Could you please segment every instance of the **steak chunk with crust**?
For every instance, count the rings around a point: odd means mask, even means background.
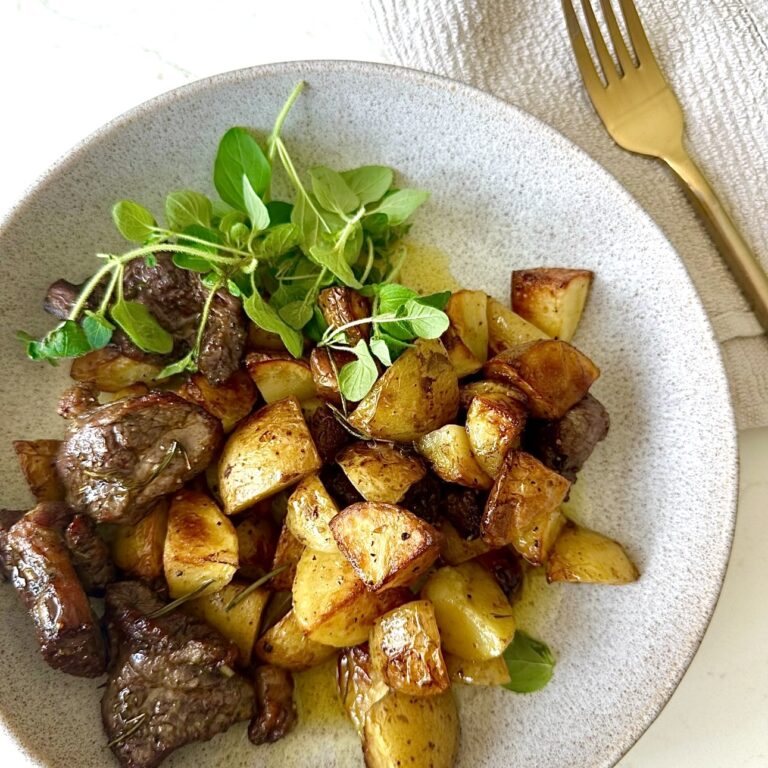
[[[159,497],[177,490],[207,467],[221,442],[222,430],[219,420],[200,407],[169,392],[152,392],[146,395],[120,400],[94,409],[70,421],[70,434],[63,444],[57,460],[57,467],[65,487],[67,501],[75,510],[88,515],[98,522],[136,523],[144,516],[153,502]]]
[[[232,670],[238,656],[237,647],[206,624],[177,611],[152,619],[149,615],[164,605],[147,586],[138,582],[118,582],[108,586],[106,594],[106,618],[113,662],[102,700],[102,719],[112,750],[123,768],[154,768],[172,751],[193,741],[208,740],[237,722],[250,719],[253,713],[254,695],[252,684]]]
[[[84,515],[75,515],[65,530],[65,542],[70,552],[71,559],[85,592],[90,595],[97,596],[103,595],[106,585],[115,579],[116,571],[107,544],[99,535],[92,519]]]
[[[76,572],[64,540],[63,531],[71,517],[71,510],[62,502],[42,502],[11,527],[6,536],[4,560],[9,568],[12,583],[20,595],[34,622],[42,655],[50,666],[77,676],[95,677],[104,673],[106,660],[104,643],[100,627]]]

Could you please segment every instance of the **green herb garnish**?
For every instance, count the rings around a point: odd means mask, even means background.
[[[521,630],[517,630],[512,641],[505,651],[503,656],[509,671],[511,682],[502,686],[510,690],[521,693],[533,692],[544,688],[552,677],[555,664],[555,658],[548,646],[544,643],[531,637]]]

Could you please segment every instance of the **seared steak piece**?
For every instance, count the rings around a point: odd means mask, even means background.
[[[7,580],[10,576],[10,572],[9,551],[7,547],[7,537],[9,529],[26,514],[26,510],[20,510],[0,509],[0,579]]]
[[[573,482],[586,461],[593,451],[596,444],[605,438],[609,429],[609,415],[603,405],[591,394],[587,394],[583,399],[569,410],[561,419],[552,421],[540,420],[529,421],[523,439],[525,450],[538,458],[547,466]]]
[[[57,413],[65,419],[70,419],[81,416],[99,405],[98,395],[98,391],[93,385],[86,383],[77,383],[63,392],[59,399],[57,409]]]
[[[409,488],[400,505],[424,520],[432,524],[438,521],[441,517],[443,493],[445,483],[432,472],[428,470],[424,477]]]
[[[116,571],[106,543],[98,534],[93,520],[85,515],[75,515],[65,530],[65,542],[70,552],[72,563],[87,594],[95,596],[103,596],[106,585],[115,579]]]
[[[120,400],[94,409],[70,422],[70,435],[63,444],[57,462],[57,467],[66,489],[66,500],[75,510],[89,515],[97,522],[136,523],[142,518],[154,500],[176,490],[206,468],[219,446],[222,436],[221,422],[202,408],[169,392],[152,392],[146,395]]]
[[[51,284],[47,291],[43,304],[44,310],[62,321],[67,319],[80,294],[85,283],[75,284],[63,279],[60,279]],[[96,288],[89,298],[88,308],[95,309],[101,298],[101,288]]]
[[[152,620],[149,615],[164,605],[147,586],[138,582],[120,582],[108,585],[106,593],[106,615],[112,662],[109,676],[102,700],[102,719],[112,750],[123,768],[154,768],[172,751],[190,742],[208,740],[237,722],[249,719],[253,713],[254,694],[251,684],[233,671],[238,655],[237,647],[206,624],[177,611]]]
[[[98,620],[95,616],[72,563],[62,532],[71,516],[71,511],[63,502],[42,502],[9,529],[6,541],[6,561],[10,568],[11,580],[26,606],[35,624],[42,655],[50,666],[77,676],[95,677],[104,673],[106,661],[104,644]]]
[[[461,535],[468,539],[477,538],[480,534],[480,525],[484,510],[485,500],[487,495],[475,490],[454,485],[446,485],[444,495],[442,510],[445,517],[451,522]]]
[[[340,510],[355,503],[364,501],[364,499],[350,481],[340,466],[335,464],[327,464],[320,470],[320,477],[322,482],[329,494],[336,503]]]
[[[251,742],[257,745],[276,742],[293,729],[297,721],[297,713],[293,698],[294,682],[290,671],[270,665],[257,667],[254,674],[256,702],[255,711],[248,728],[248,735]]]

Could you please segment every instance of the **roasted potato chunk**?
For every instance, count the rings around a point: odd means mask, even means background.
[[[114,525],[110,543],[111,556],[116,566],[127,574],[143,581],[152,582],[163,574],[163,555],[168,523],[168,501],[164,498],[155,504],[147,515],[135,525]]]
[[[552,337],[566,341],[572,340],[578,326],[594,276],[591,271],[582,269],[552,268],[533,268],[513,271],[511,279],[511,297],[513,310]]]
[[[321,663],[332,656],[336,651],[335,647],[319,644],[308,638],[296,620],[294,613],[290,611],[278,622],[264,633],[259,639],[254,649],[257,656],[264,662],[293,671],[300,671],[308,669]]]
[[[479,291],[461,290],[451,295],[445,310],[450,320],[450,326],[441,338],[459,378],[477,372],[488,357],[487,295]]]
[[[321,461],[305,421],[297,398],[289,397],[261,408],[238,425],[225,444],[219,464],[219,487],[226,514],[236,514],[321,468]]]
[[[527,405],[527,397],[518,389],[504,382],[491,379],[476,380],[462,385],[460,389],[460,404],[462,409],[467,410],[476,396],[491,394],[496,395],[502,395],[511,399],[516,400],[523,405]]]
[[[349,562],[354,572],[368,590],[374,591],[410,584],[431,566],[439,555],[440,537],[436,529],[404,508],[388,504],[372,502],[361,502],[348,507],[331,520],[330,527],[340,551]]]
[[[424,477],[426,470],[422,462],[418,457],[406,454],[389,444],[358,442],[348,447],[337,457],[337,461],[352,484],[366,501],[381,502],[395,504],[402,500],[409,488]]]
[[[447,424],[439,429],[432,431],[415,442],[415,449],[428,460],[433,471],[443,480],[473,488],[488,489],[492,486],[493,480],[481,467],[472,451],[467,433],[463,426],[452,424]]]
[[[224,516],[213,500],[204,494],[193,491],[182,491],[173,496],[168,515],[168,527],[163,556],[165,577],[168,584],[170,596],[176,598],[191,593],[206,583],[211,582],[202,594],[209,594],[219,591],[231,581],[238,566],[238,541],[235,529],[230,520]]]
[[[252,349],[260,351],[268,351],[281,353],[288,357],[290,354],[283,343],[279,335],[266,331],[255,324],[256,323],[248,322],[248,346]]]
[[[297,565],[305,549],[305,545],[296,538],[284,522],[279,536],[271,569],[274,570],[283,565],[289,565],[287,569],[273,577],[269,586],[276,591],[291,591],[294,579]]]
[[[354,355],[343,351],[336,350],[332,351],[326,348],[315,347],[310,354],[310,368],[316,392],[323,399],[331,402],[340,407],[343,402],[339,391],[338,374],[342,367],[355,359]]]
[[[370,305],[369,301],[351,288],[340,286],[335,286],[322,290],[319,294],[317,303],[328,325],[338,328],[351,322],[369,317],[370,313]],[[354,347],[359,340],[368,338],[369,332],[369,324],[363,324],[352,327],[345,332],[350,346]]]
[[[240,594],[249,585],[245,583],[236,583],[232,582],[214,593],[204,595],[185,604],[184,608],[185,612],[208,623],[238,647],[241,663],[247,666],[250,662],[254,645],[259,629],[261,617],[270,595],[269,590],[263,588],[252,591],[236,605],[228,608],[230,602]]]
[[[277,536],[274,525],[268,518],[248,518],[237,524],[236,531],[238,541],[239,563],[238,573],[246,579],[255,580],[271,570],[277,544]]]
[[[389,692],[389,688],[373,666],[367,644],[345,649],[339,656],[337,667],[337,687],[342,706],[357,730],[358,734],[362,739],[365,718],[370,707]]]
[[[569,523],[561,532],[557,539],[547,564],[547,581],[554,582],[593,583],[619,585],[634,582],[639,578],[639,572],[619,543],[597,532]]]
[[[301,481],[289,498],[285,525],[302,544],[315,550],[325,552],[337,552],[338,548],[329,526],[330,520],[338,514],[338,508],[316,473],[308,476]]]
[[[444,347],[438,340],[418,340],[415,345],[404,352],[384,373],[350,415],[349,422],[356,430],[375,439],[410,442],[452,420],[458,412],[458,380]]]
[[[491,547],[499,547],[510,544],[532,565],[541,565],[546,559],[563,522],[559,507],[567,495],[570,484],[566,479],[549,469],[531,455],[521,451],[513,451],[507,455],[501,471],[487,500],[481,524],[481,537]]]
[[[64,487],[56,469],[56,458],[61,444],[60,440],[17,440],[12,443],[22,472],[31,492],[37,501],[60,501],[64,499]]]
[[[246,358],[246,366],[248,373],[255,384],[263,400],[268,404],[274,403],[289,397],[295,397],[302,402],[316,397],[317,393],[309,365],[303,360],[274,357],[260,353],[250,353]]]
[[[451,691],[428,697],[416,697],[392,691],[371,706],[365,720],[363,735],[363,751],[367,768],[400,768],[404,766],[418,766],[422,768],[452,768],[458,751],[459,733],[459,722],[457,708]]]
[[[449,565],[457,565],[475,558],[489,551],[489,547],[481,538],[467,539],[461,536],[454,526],[447,520],[443,520],[436,524],[441,534],[440,558]]]
[[[416,600],[400,606],[377,619],[371,631],[369,644],[371,657],[375,669],[379,672],[389,687],[402,693],[417,696],[429,696],[446,691],[450,684],[448,672],[441,650],[441,643],[433,606],[427,600]]]
[[[523,403],[504,394],[496,393],[475,396],[468,409],[466,423],[466,431],[471,449],[478,463],[490,477],[496,478],[500,472],[505,457],[510,449],[519,447],[522,432],[526,424],[527,410]]]
[[[81,382],[91,384],[99,391],[110,392],[117,392],[138,382],[145,383],[152,382],[161,371],[163,366],[137,361],[122,355],[114,347],[106,347],[102,349],[90,352],[73,360],[70,370],[71,379]]]
[[[297,622],[311,639],[322,644],[340,647],[355,645],[365,641],[376,618],[409,599],[411,593],[407,590],[387,590],[379,594],[369,593],[345,557],[339,553],[324,553],[306,549],[298,563],[293,588],[294,603],[293,610]]]
[[[520,389],[527,396],[529,408],[534,418],[559,419],[586,395],[590,387],[601,373],[590,359],[566,342],[554,340],[546,340],[527,343],[507,350],[488,361],[483,370],[488,377],[504,381]]]
[[[547,334],[493,298],[488,298],[487,313],[489,339],[488,343],[490,352],[493,356],[505,350],[530,341],[548,338]]]
[[[250,413],[257,400],[257,394],[252,380],[245,371],[238,370],[225,382],[218,386],[211,385],[202,374],[197,373],[188,378],[179,389],[180,396],[199,405],[221,421],[225,432],[231,431],[237,423]]]
[[[457,566],[446,566],[433,573],[422,588],[421,597],[432,602],[444,649],[448,652],[472,661],[484,661],[501,655],[515,634],[515,622],[511,605],[494,578],[486,569],[474,562],[467,562]]]
[[[451,682],[479,686],[491,686],[504,685],[510,682],[509,670],[502,656],[482,661],[471,661],[446,653],[445,660]]]

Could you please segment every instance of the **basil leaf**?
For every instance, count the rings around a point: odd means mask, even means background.
[[[412,189],[403,189],[395,192],[385,197],[376,208],[375,212],[381,214],[387,214],[389,225],[394,226],[404,223],[414,212],[419,207],[428,199],[430,195],[427,191]]]
[[[393,171],[385,166],[371,165],[357,168],[342,172],[341,176],[351,190],[356,194],[360,204],[364,205],[378,201],[389,189],[393,181]]]
[[[360,200],[347,184],[341,174],[325,166],[316,166],[310,170],[310,176],[313,192],[322,208],[341,214],[351,212],[360,206]]]
[[[261,242],[259,257],[268,261],[272,261],[289,252],[298,246],[300,237],[299,229],[294,223],[283,223],[270,228]]]
[[[152,235],[156,222],[153,216],[147,209],[131,200],[121,200],[112,207],[112,216],[114,224],[122,236],[129,241],[142,242]]]
[[[361,286],[345,257],[343,245],[334,241],[330,236],[324,236],[318,243],[310,248],[310,255],[315,262],[321,266],[325,267],[343,283],[351,288],[360,288]]]
[[[293,208],[292,204],[287,202],[275,200],[265,203],[269,214],[270,221],[273,226],[290,222]]]
[[[267,229],[270,223],[269,213],[265,205],[253,188],[247,176],[243,173],[242,182],[242,190],[245,209],[248,214],[251,224],[252,229],[257,232]]]
[[[552,677],[555,664],[555,659],[548,646],[544,643],[531,637],[521,630],[517,630],[511,643],[504,652],[503,656],[510,674],[511,682],[502,686],[510,690],[521,693],[533,692],[544,688]]]
[[[111,309],[111,316],[118,325],[142,351],[150,353],[167,354],[172,351],[174,343],[173,337],[160,325],[144,304],[139,302],[122,300],[113,305]]]
[[[271,179],[271,166],[258,143],[245,127],[233,127],[226,132],[220,142],[214,164],[214,184],[221,198],[232,207],[242,211],[246,211],[243,193],[243,174],[247,177],[253,190],[257,195],[261,195],[268,189]]]
[[[391,357],[389,348],[386,341],[380,337],[370,340],[370,349],[373,355],[380,360],[381,363],[386,366],[391,366],[393,361]]]
[[[86,315],[81,323],[84,332],[91,348],[95,350],[103,348],[110,342],[115,326],[103,316],[87,310]]]
[[[189,352],[186,356],[175,362],[170,364],[160,371],[155,378],[159,380],[175,375],[186,372],[197,372],[197,366],[192,352]]]
[[[165,206],[165,217],[168,228],[177,231],[181,231],[192,225],[199,225],[203,227],[210,227],[213,213],[211,201],[205,196],[193,190],[182,190],[171,193],[166,197]]]
[[[365,342],[360,339],[352,350],[357,359],[343,366],[338,375],[339,390],[344,397],[351,401],[360,401],[371,390],[378,377],[378,370]]]
[[[298,331],[290,327],[280,316],[276,310],[263,300],[258,291],[254,291],[243,303],[245,311],[249,318],[257,325],[268,332],[277,333],[290,353],[296,358],[301,357],[303,350],[303,337]]]
[[[302,299],[302,301],[294,301],[286,304],[278,310],[280,316],[288,325],[297,330],[301,330],[313,317],[312,303]]]
[[[418,294],[411,289],[396,283],[387,283],[378,285],[377,290],[379,299],[378,308],[379,313],[384,314],[395,313],[410,300],[418,298]]]
[[[66,320],[47,334],[43,339],[37,340],[25,334],[17,334],[25,341],[27,356],[34,360],[44,360],[53,361],[60,358],[76,357],[86,353],[91,350],[88,339],[82,327],[74,321]]]
[[[439,338],[447,329],[450,323],[448,316],[443,312],[431,306],[423,304],[415,299],[411,299],[404,305],[403,314],[409,318],[408,323],[416,336],[425,339],[432,339]]]

